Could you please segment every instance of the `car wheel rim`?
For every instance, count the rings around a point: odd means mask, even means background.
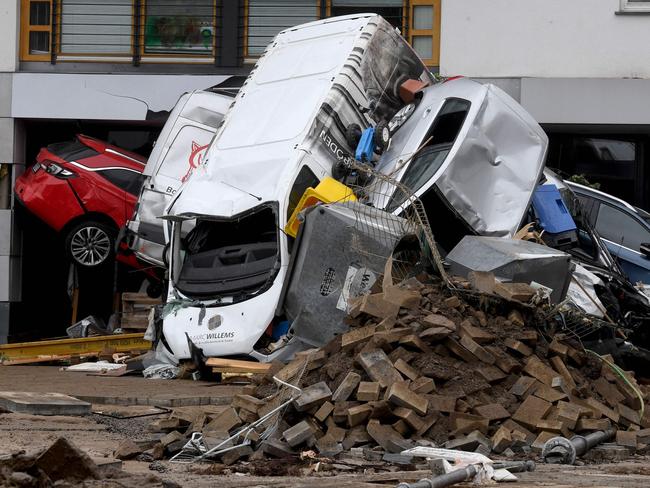
[[[106,260],[110,253],[110,239],[106,232],[99,227],[89,226],[81,229],[76,232],[71,239],[70,250],[73,257],[78,263],[87,266],[94,266],[99,264]]]

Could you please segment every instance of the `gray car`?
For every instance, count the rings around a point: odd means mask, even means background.
[[[626,276],[634,283],[639,282],[650,285],[650,215],[645,211],[618,198],[590,187],[567,181],[565,182],[579,199],[589,221],[599,234],[606,245],[611,255],[615,257]]]

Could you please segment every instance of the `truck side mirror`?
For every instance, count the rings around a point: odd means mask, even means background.
[[[639,251],[644,257],[649,258],[650,258],[650,243],[641,243]]]

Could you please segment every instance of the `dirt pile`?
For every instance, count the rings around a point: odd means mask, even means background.
[[[187,428],[188,432],[202,430],[207,447],[212,447],[250,423],[260,419],[289,399],[292,391],[275,383],[272,376],[302,388],[302,393],[278,415],[246,435],[251,444],[229,450],[220,457],[226,465],[250,456],[289,457],[311,449],[330,459],[344,452],[357,454],[369,461],[400,460],[394,455],[414,445],[429,445],[485,453],[523,456],[539,454],[545,442],[552,437],[617,428],[616,441],[632,453],[650,443],[650,408],[646,407],[644,387],[638,385],[631,374],[610,368],[613,360],[581,352],[579,342],[566,337],[544,319],[540,309],[518,301],[530,299],[535,291],[523,284],[505,285],[490,295],[470,290],[451,292],[438,281],[412,279],[399,286],[390,285],[358,302],[349,316],[351,330],[320,349],[303,352],[287,365],[279,364],[234,398],[231,408]],[[186,438],[173,439],[179,449]],[[244,436],[225,445],[237,445]]]
[[[154,476],[147,476],[129,475],[114,467],[108,466],[98,466],[90,457],[80,450],[65,438],[59,438],[45,450],[37,454],[29,455],[22,451],[0,457],[0,487],[15,487],[48,488],[54,486],[63,488],[80,486],[93,487],[106,486],[107,480],[111,480],[115,483],[126,488],[131,487],[147,488],[161,487],[174,488],[179,485],[161,480]]]

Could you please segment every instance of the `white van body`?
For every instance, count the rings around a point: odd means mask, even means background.
[[[331,173],[333,165],[353,154],[344,137],[346,127],[355,122],[363,128],[391,119],[404,104],[399,97],[399,85],[408,78],[431,83],[433,79],[423,63],[403,38],[381,17],[374,14],[361,14],[328,19],[294,27],[281,32],[268,47],[238,94],[208,152],[206,163],[198,168],[168,208],[166,218],[173,222],[170,244],[170,283],[162,329],[165,345],[177,360],[191,357],[190,342],[208,356],[249,356],[265,362],[280,356],[282,350],[266,355],[254,347],[275,319],[289,260],[289,240],[282,230],[298,200],[306,189]],[[188,224],[193,230],[185,236]]]
[[[210,143],[234,97],[234,93],[224,90],[215,91],[197,90],[182,95],[172,111],[162,130],[149,158],[144,173],[146,177],[133,217],[127,223],[128,245],[139,259],[160,267],[164,266],[162,253],[165,245],[162,216],[165,209],[183,182],[188,179],[192,171],[202,164]]]

